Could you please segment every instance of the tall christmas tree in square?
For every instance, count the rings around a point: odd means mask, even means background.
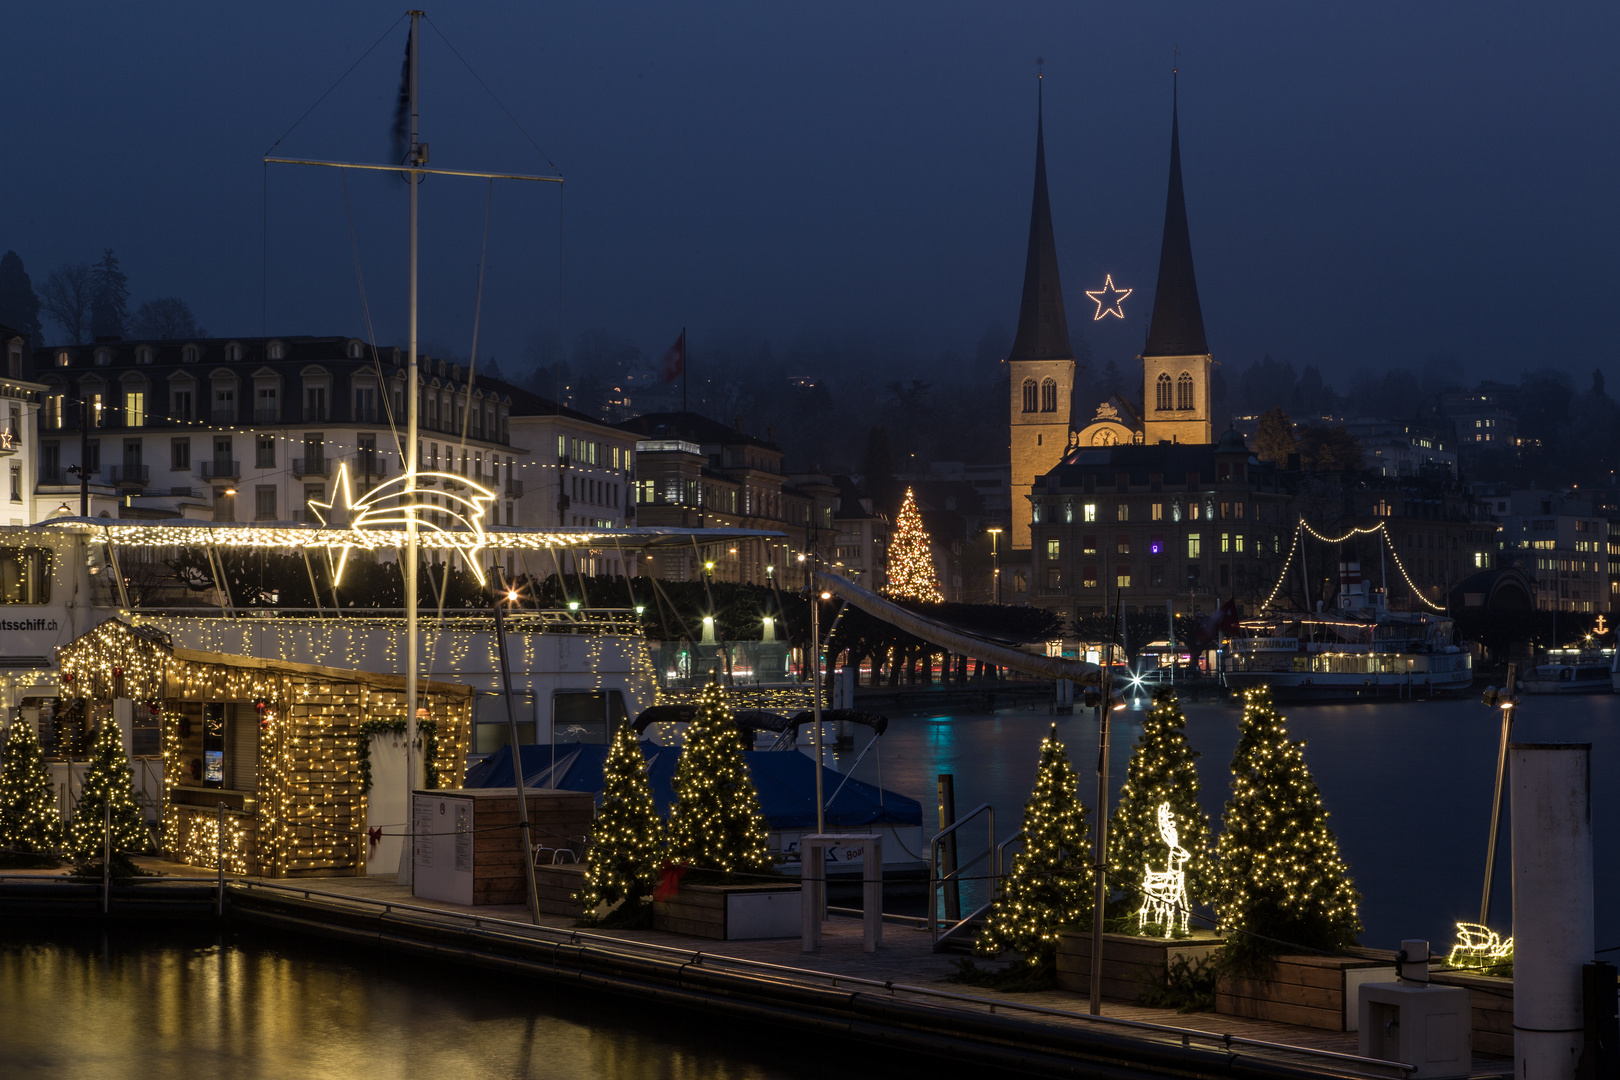
[[[888,552],[888,583],[885,592],[898,599],[910,599],[936,603],[943,601],[931,550],[931,543],[915,501],[912,489],[908,488],[891,537]]]
[[[696,714],[686,730],[683,750],[672,783],[675,802],[668,825],[671,857],[700,871],[714,871],[726,874],[768,872],[771,867],[768,851],[768,831],[758,796],[744,756],[744,742],[718,684],[711,682],[699,694]]]
[[[1035,785],[1024,808],[1024,843],[977,939],[976,950],[986,956],[1008,949],[1019,950],[1028,966],[1036,969],[1055,961],[1059,930],[1079,922],[1091,909],[1093,880],[1091,840],[1087,828],[1088,809],[1078,799],[1078,781],[1055,723],[1041,745]]]
[[[1278,949],[1266,939],[1327,951],[1353,945],[1361,929],[1357,912],[1359,898],[1341,854],[1318,789],[1303,759],[1304,743],[1289,740],[1283,717],[1272,704],[1269,688],[1246,690],[1239,742],[1232,763],[1232,792],[1224,810],[1218,846],[1216,898],[1220,930],[1230,936],[1226,954],[1240,967],[1259,963]]]

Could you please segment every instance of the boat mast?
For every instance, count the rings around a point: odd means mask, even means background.
[[[406,734],[405,807],[409,833],[401,861],[401,883],[413,884],[415,821],[412,793],[416,784],[417,712],[419,659],[417,573],[419,558],[419,538],[415,513],[406,510],[406,542],[402,570],[406,616]],[[406,173],[409,183],[407,420],[405,502],[409,507],[415,500],[418,459],[418,435],[419,390],[417,342],[418,318],[418,213],[420,173]],[[418,139],[418,96],[419,20],[423,12],[411,9],[408,55],[409,165],[418,168],[426,164]]]

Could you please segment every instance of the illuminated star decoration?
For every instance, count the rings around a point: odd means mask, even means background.
[[[496,493],[453,473],[421,472],[414,475],[417,482],[441,480],[443,507],[420,502],[420,488],[413,492],[406,490],[409,473],[379,484],[355,501],[345,463],[339,467],[331,502],[309,501],[308,505],[324,526],[361,532],[367,529],[406,526],[413,518],[419,528],[434,534],[429,546],[459,549],[481,585],[486,578],[476,556],[485,545],[483,519],[488,505],[496,500]],[[340,582],[350,548],[364,544],[343,544],[332,571],[334,585]],[[451,527],[440,526],[433,515],[443,513],[449,518]],[[469,493],[465,496],[451,492],[452,486],[465,486]]]
[[[1132,289],[1117,289],[1112,281],[1111,273],[1105,276],[1105,285],[1100,290],[1087,290],[1086,295],[1096,303],[1097,309],[1093,321],[1098,321],[1109,315],[1123,319],[1122,303],[1132,293]]]

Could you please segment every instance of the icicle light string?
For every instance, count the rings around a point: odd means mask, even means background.
[[[1297,524],[1295,538],[1272,592],[1261,608],[1269,608],[1286,583],[1288,571],[1301,542],[1301,531],[1306,532],[1319,541],[1330,545],[1342,543],[1359,535],[1381,534],[1384,542],[1411,594],[1433,611],[1443,612],[1447,609],[1442,605],[1435,604],[1425,596],[1411,577],[1391,540],[1385,522],[1372,527],[1355,527],[1338,537],[1328,537],[1316,531],[1302,517]]]

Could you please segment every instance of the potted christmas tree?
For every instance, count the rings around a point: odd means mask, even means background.
[[[75,874],[101,876],[104,851],[112,851],[112,872],[114,876],[134,876],[142,873],[129,858],[129,854],[145,851],[150,843],[140,809],[133,796],[130,766],[118,724],[108,718],[102,724],[95,737],[74,815],[67,832],[67,850],[75,865]]]
[[[685,734],[684,747],[672,782],[674,802],[668,828],[670,859],[654,897],[653,928],[722,939],[789,936],[799,931],[799,886],[771,880],[776,877],[768,849],[768,830],[746,760],[743,740],[718,684],[711,682],[700,691],[696,713]]]
[[[1052,981],[1060,931],[1081,921],[1091,910],[1094,879],[1087,809],[1078,798],[1078,781],[1055,723],[1041,745],[1035,785],[1024,807],[1024,844],[1002,884],[974,947],[980,955],[991,956],[1009,949],[1020,952],[1022,959],[999,983],[1005,988],[1035,987]],[[971,969],[964,967],[964,976],[971,976]]]
[[[663,822],[658,813],[648,780],[646,761],[630,725],[622,725],[615,734],[606,760],[602,804],[595,821],[582,879],[574,898],[588,923],[620,926],[640,924],[648,913],[648,901],[657,884],[664,853]]]
[[[54,853],[61,834],[61,819],[55,804],[55,790],[33,725],[25,720],[12,723],[5,746],[3,767],[0,771],[0,848],[6,849],[0,856],[0,865],[48,867],[58,865]]]
[[[1232,763],[1232,792],[1224,810],[1217,854],[1215,897],[1220,931],[1228,937],[1217,1001],[1217,1011],[1343,1030],[1346,969],[1376,965],[1376,960],[1324,955],[1353,948],[1361,928],[1357,912],[1359,898],[1341,854],[1318,789],[1303,758],[1304,743],[1290,740],[1281,714],[1274,708],[1268,687],[1246,690],[1238,744]],[[1304,987],[1329,993],[1305,994]]]

